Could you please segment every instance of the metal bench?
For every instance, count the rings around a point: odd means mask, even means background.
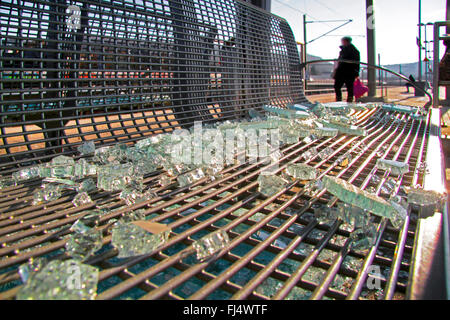
[[[132,144],[149,136],[191,126],[197,121],[207,123],[248,118],[248,110],[258,110],[268,104],[284,108],[293,104],[311,105],[303,93],[301,64],[294,37],[287,21],[241,1],[217,0],[117,0],[113,1],[17,0],[0,3],[1,40],[0,47],[0,129],[0,175],[7,176],[20,168],[46,162],[60,154],[78,157],[77,147],[85,141],[94,141],[97,147],[123,143]],[[292,185],[277,197],[267,198],[258,193],[256,179],[265,164],[243,163],[224,168],[222,178],[212,182],[204,179],[182,189],[173,184],[156,188],[162,170],[157,171],[145,177],[145,185],[155,188],[156,197],[128,207],[116,192],[97,191],[91,194],[93,203],[78,207],[71,205],[76,192],[67,192],[58,200],[38,205],[29,204],[41,183],[39,179],[0,189],[0,299],[13,299],[22,285],[16,269],[32,257],[65,258],[64,247],[70,226],[88,210],[100,207],[110,212],[99,221],[99,228],[105,231],[102,251],[86,262],[100,269],[97,299],[133,298],[306,299],[445,298],[447,285],[441,280],[448,267],[443,261],[448,239],[446,212],[428,216],[413,210],[401,231],[394,229],[384,220],[380,220],[376,244],[367,254],[356,253],[348,248],[349,233],[338,221],[330,226],[318,224],[311,215],[314,203],[330,204],[334,199],[327,193],[311,199],[303,191],[304,184]],[[323,160],[314,157],[307,162],[324,172],[331,173],[362,187],[373,186],[377,156],[382,149],[386,158],[409,162],[412,171],[401,180],[403,186],[429,183],[442,175],[436,130],[439,126],[432,111],[424,121],[401,113],[375,108],[357,112],[358,124],[369,132],[367,137],[361,138],[342,135],[282,146],[281,169],[288,163],[301,161],[302,154],[312,147],[333,149],[333,153]],[[171,239],[157,253],[118,261],[105,225],[110,220],[136,209],[143,209],[150,221],[168,224],[172,230]],[[230,247],[209,261],[192,265],[183,260],[182,250],[203,235],[221,229],[227,230],[231,239]],[[371,290],[366,287],[374,265],[380,269],[381,290]],[[336,168],[336,160],[347,151],[355,155],[347,168]],[[438,162],[426,171],[422,165],[427,157]]]

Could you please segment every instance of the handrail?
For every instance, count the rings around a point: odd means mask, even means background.
[[[429,99],[428,103],[424,105],[424,109],[432,105],[433,98],[431,94],[418,86],[408,78],[396,72],[377,65],[373,65],[368,63],[355,61],[354,60],[338,59],[325,59],[323,60],[314,60],[301,63],[300,66],[303,70],[307,65],[328,62],[340,62],[356,64],[361,64],[366,66],[384,71],[392,74],[406,81],[412,85],[415,88],[427,95]]]

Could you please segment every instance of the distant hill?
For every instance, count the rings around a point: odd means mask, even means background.
[[[400,73],[405,76],[409,78],[409,75],[413,75],[414,78],[418,79],[418,63],[416,62],[417,63],[398,64],[388,65],[382,66],[393,71]],[[422,71],[424,76],[425,74],[426,68],[426,64],[422,62]],[[431,80],[431,76],[428,77],[429,81]],[[431,63],[428,64],[431,66]],[[430,73],[430,70],[427,71]]]

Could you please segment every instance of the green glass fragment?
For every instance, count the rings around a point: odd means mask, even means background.
[[[317,171],[316,169],[305,164],[299,163],[295,163],[297,164],[289,164],[286,169],[286,173],[292,177],[296,179],[303,180],[315,180],[317,177]]]
[[[262,194],[267,197],[270,197],[279,192],[283,189],[288,185],[288,181],[276,175],[271,175],[261,174],[258,178],[258,182],[259,186],[258,191]]]
[[[154,252],[158,248],[168,240],[170,234],[170,230],[165,230],[159,233],[153,234],[132,223],[126,223],[118,221],[112,229],[112,245],[119,250],[118,258],[125,258],[147,254]]]
[[[50,262],[41,270],[30,277],[25,285],[18,292],[16,298],[19,300],[92,300],[96,297],[97,291],[97,285],[99,272],[97,268],[87,265],[75,260],[69,260],[63,261],[55,260]]]
[[[220,230],[213,233],[207,235],[194,243],[193,246],[197,254],[197,260],[202,261],[209,258],[228,246],[230,241],[229,237],[226,231]]]
[[[406,216],[405,212],[394,206],[390,203],[380,197],[377,196],[359,188],[341,179],[329,176],[325,176],[322,181],[325,188],[332,194],[337,197],[342,201],[349,204],[368,211],[378,216],[384,217],[390,220],[394,227],[398,226],[400,222],[405,220]]]

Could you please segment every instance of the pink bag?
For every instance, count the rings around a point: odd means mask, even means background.
[[[368,87],[364,86],[359,77],[355,79],[354,86],[354,95],[356,99],[358,99],[363,96],[369,91]]]

